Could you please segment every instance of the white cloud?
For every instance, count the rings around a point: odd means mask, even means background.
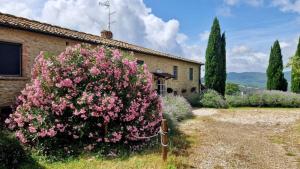
[[[269,58],[270,52],[270,48],[265,49],[261,49],[256,47],[252,47],[248,44],[241,44],[239,45],[235,45],[231,47],[228,48],[227,57],[227,62],[228,72],[265,72],[268,65]],[[281,41],[280,42],[282,52],[283,60],[283,64],[286,65],[289,58],[294,55],[298,42],[298,37],[294,37],[292,38],[288,38]],[[270,47],[272,44],[271,42]]]
[[[235,46],[231,49],[231,53],[233,56],[242,55],[249,52],[250,50],[247,46],[243,45],[238,45],[240,46]]]
[[[209,39],[210,31],[207,30],[203,32],[199,34],[201,35],[199,35],[201,40],[203,41],[207,41]]]
[[[233,16],[232,12],[230,7],[226,6],[224,6],[217,8],[217,12],[216,10],[217,15],[226,17],[230,17]]]
[[[264,4],[264,0],[245,0],[245,4],[246,3],[252,6],[260,6]]]
[[[114,38],[158,50],[178,55],[186,55],[189,59],[191,55],[187,51],[190,45],[185,44],[188,38],[186,35],[180,32],[180,24],[178,20],[172,19],[165,21],[152,13],[151,9],[146,6],[142,0],[111,0],[112,11],[116,11],[112,18],[117,22],[111,26],[114,34]],[[20,16],[27,17],[49,23],[81,31],[99,35],[101,30],[105,29],[107,26],[107,11],[105,8],[98,5],[99,0],[30,0],[24,1],[16,0],[1,0],[0,11],[5,13],[9,13]]]
[[[240,1],[238,0],[224,0],[225,3],[229,5],[235,5]]]
[[[289,43],[284,41],[280,41],[281,50],[282,49],[284,49],[290,47],[292,45]]]
[[[268,59],[268,54],[263,52],[257,51],[243,44],[244,45],[240,45],[234,46],[228,50],[227,57],[227,62],[228,72],[253,72],[262,71],[262,72],[266,70]]]
[[[1,3],[0,8],[1,12],[8,13],[15,15],[21,16],[29,18],[33,18],[36,13],[33,9],[35,9],[39,10],[39,0],[28,0],[24,1],[16,0],[1,0]]]
[[[241,3],[243,3],[253,6],[259,6],[263,5],[264,1],[265,0],[224,0],[224,3],[228,5],[233,6],[237,5]]]
[[[279,7],[281,11],[286,12],[293,12],[300,13],[300,0],[272,0],[272,4],[277,7]]]

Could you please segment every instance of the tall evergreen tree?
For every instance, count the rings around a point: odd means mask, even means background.
[[[207,88],[215,90],[221,94],[224,95],[225,91],[226,81],[226,44],[225,35],[224,33],[221,37],[221,31],[218,19],[216,18],[215,18],[213,23],[209,37],[208,44],[206,51],[205,75],[205,85]]]
[[[295,66],[297,66],[297,64],[293,64],[292,66],[291,81],[291,88],[292,92],[299,93],[300,93],[300,74],[299,70],[300,68]],[[297,50],[295,55],[293,59],[294,59],[295,63],[296,61],[300,61],[300,37],[299,40]],[[299,62],[298,66],[300,64]]]
[[[274,44],[271,48],[271,51],[269,61],[269,65],[267,71],[267,89],[270,90],[276,90],[287,91],[288,84],[286,79],[284,77],[283,70],[283,66],[281,50],[280,45],[278,40],[276,40]]]
[[[220,44],[221,48],[221,64],[220,62],[221,70],[221,82],[220,86],[222,90],[222,91],[219,92],[223,95],[225,95],[226,83],[227,74],[226,71],[226,37],[224,32],[221,37],[221,46]]]

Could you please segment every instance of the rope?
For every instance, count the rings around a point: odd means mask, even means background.
[[[150,139],[159,135],[161,133],[159,132],[154,135],[146,137],[132,136],[138,139]]]
[[[164,147],[168,147],[168,144],[164,144],[163,141],[162,136],[169,134],[167,133],[169,132],[164,132],[160,126],[160,130],[155,134],[151,136],[145,137],[146,136],[142,137],[138,136],[132,136],[138,139],[150,139],[156,137],[160,134],[161,136],[161,145]]]

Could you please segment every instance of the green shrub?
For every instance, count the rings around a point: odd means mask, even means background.
[[[226,95],[226,99],[227,103],[230,107],[246,107],[250,105],[248,97],[244,95],[243,96],[241,95]]]
[[[217,92],[213,90],[209,90],[205,91],[205,92],[201,94],[200,99],[200,103],[202,107],[213,108],[227,108],[228,106],[226,102],[223,97],[224,96],[222,96]]]
[[[300,95],[298,94],[288,92],[276,91],[259,91],[243,96],[226,96],[226,97],[228,104],[232,107],[282,107],[293,108],[300,107]]]
[[[225,91],[226,95],[236,95],[240,93],[240,89],[238,84],[232,83],[226,83],[226,90]]]
[[[18,168],[18,167],[22,161],[26,160],[26,154],[22,147],[16,139],[10,133],[2,131],[0,131],[0,168],[3,169],[7,168],[9,169]]]
[[[170,122],[176,125],[176,123],[187,118],[192,116],[192,110],[191,106],[185,98],[181,96],[166,96],[162,98],[163,106],[163,111],[164,117],[171,120]]]
[[[198,93],[194,93],[190,94],[190,95],[186,97],[187,101],[189,102],[192,107],[201,107],[201,105],[200,101],[201,97],[199,96],[202,96]]]

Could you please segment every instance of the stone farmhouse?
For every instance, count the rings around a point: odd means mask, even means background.
[[[109,31],[102,31],[100,36],[80,32],[28,19],[7,14],[0,13],[0,107],[8,106],[14,103],[16,97],[30,80],[31,70],[34,63],[34,58],[42,51],[49,51],[55,54],[58,54],[65,50],[66,46],[73,45],[80,43],[87,43],[94,46],[99,45],[106,45],[112,47],[118,48],[124,51],[132,51],[137,59],[139,64],[147,64],[149,70],[153,73],[155,88],[159,94],[164,95],[168,92],[172,92],[176,94],[187,96],[194,92],[199,92],[200,88],[201,67],[202,63],[197,61],[191,60],[176,56],[149,49],[113,39],[113,34]]]

